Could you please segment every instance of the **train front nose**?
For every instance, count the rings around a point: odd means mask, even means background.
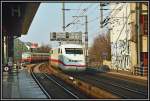
[[[73,63],[75,64],[66,65],[66,70],[71,71],[84,71],[86,69],[86,65],[84,64],[83,64],[75,63],[77,64]]]

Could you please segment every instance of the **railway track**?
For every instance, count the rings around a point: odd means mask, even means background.
[[[30,68],[30,71],[31,75],[36,82],[43,92],[47,97],[49,99],[51,99],[51,96],[49,94],[42,85],[37,78],[34,72],[33,71],[33,70],[36,66],[36,64],[34,65]]]
[[[144,99],[148,97],[146,88],[144,86],[136,84],[132,82],[128,82],[127,80],[122,80],[120,77],[119,79],[107,76],[108,75],[102,75],[95,73],[84,72],[82,73],[64,73],[70,76],[83,81],[94,86],[112,93],[121,98],[126,99]],[[44,86],[40,88],[45,89],[45,93],[46,91],[48,95],[48,98],[55,99],[87,99],[91,98],[81,92],[70,85],[69,85],[59,78],[53,74],[49,75],[45,73],[33,73],[38,80],[39,84],[40,82],[42,86],[43,84]]]
[[[47,98],[52,99],[89,99],[90,97],[84,94],[77,89],[67,84],[63,81],[53,75],[49,75],[45,73],[34,73],[33,70],[34,67],[33,66],[31,74],[39,86],[45,94],[46,94]]]
[[[144,99],[148,97],[146,88],[143,87],[143,86],[131,83],[132,82],[123,81],[118,79],[112,78],[102,75],[97,75],[93,73],[90,73],[84,72],[79,74],[75,73],[66,73],[69,75],[73,77],[84,81],[98,87],[108,91],[121,97],[121,98],[134,99]],[[137,87],[142,87],[140,88]]]
[[[135,80],[131,80],[131,78],[121,77],[117,75],[112,75],[111,73],[111,75],[108,73],[101,73],[103,72],[99,73],[101,72],[91,74],[90,72],[84,74],[92,75],[98,79],[100,78],[105,80],[111,83],[112,84],[114,84],[121,87],[121,88],[125,89],[125,88],[130,90],[134,92],[136,92],[140,94],[147,95],[148,91],[147,90],[147,85],[144,80],[144,83],[141,83],[138,81],[138,82]],[[143,80],[141,81],[143,82]]]
[[[104,73],[100,74],[101,73],[97,74],[96,73],[96,77],[101,78],[105,78],[105,80],[108,80],[112,82],[112,83],[122,87],[123,88],[129,88],[130,91],[132,89],[133,92],[136,92],[140,94],[147,95],[148,91],[147,90],[147,86],[146,85],[142,85],[138,83],[130,81],[132,82],[129,81],[131,80],[125,79],[127,80],[123,79],[117,77],[109,76],[109,74],[102,74]],[[121,82],[119,84],[116,82]]]
[[[88,68],[87,71],[91,72],[92,70],[94,73],[94,74],[99,75],[107,75],[107,77],[118,79],[129,82],[131,82],[135,83],[139,85],[147,86],[148,81],[140,79],[138,79],[126,76],[121,75],[113,74],[110,72],[104,72],[96,69],[92,69]],[[96,72],[97,73],[95,73],[95,72]]]

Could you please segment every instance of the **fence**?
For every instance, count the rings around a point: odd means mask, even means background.
[[[147,76],[148,72],[148,68],[147,67],[143,67],[135,66],[134,69],[134,74],[137,75],[143,76]]]

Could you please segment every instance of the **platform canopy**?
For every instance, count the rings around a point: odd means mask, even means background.
[[[13,36],[19,36],[27,34],[29,28],[36,13],[40,4],[40,2],[2,2],[2,31],[4,36],[11,34],[13,34]]]

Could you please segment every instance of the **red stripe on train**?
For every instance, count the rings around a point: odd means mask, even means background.
[[[67,65],[61,61],[59,60],[49,58],[50,61],[51,59],[51,61],[63,64],[65,66],[74,66],[81,67],[85,67],[85,65]]]

